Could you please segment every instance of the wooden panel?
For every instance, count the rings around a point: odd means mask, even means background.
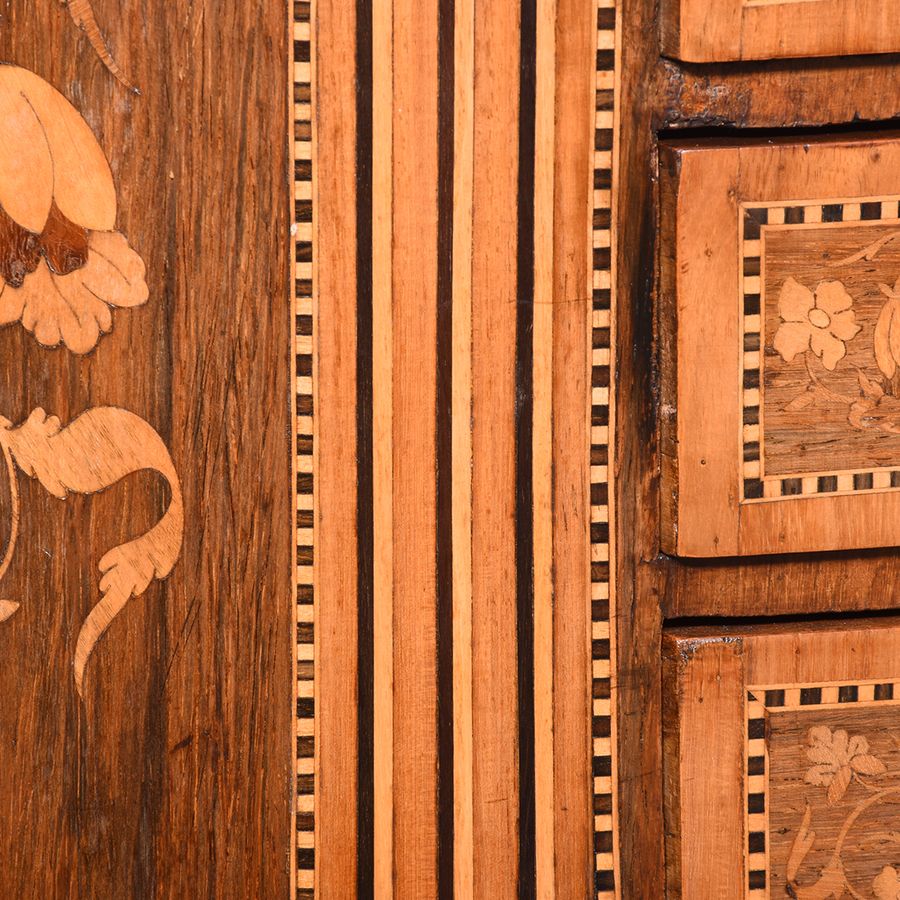
[[[313,66],[313,383],[315,398],[315,827],[314,854],[298,853],[297,887],[302,891],[314,865],[316,892],[329,896],[615,896],[614,798],[609,469],[612,302],[611,268],[615,10],[606,0],[597,7],[561,0],[521,3],[441,0],[426,8],[397,0],[351,10],[319,4],[311,31]]]
[[[0,411],[3,453],[22,471],[9,473],[19,507],[17,537],[3,533],[4,552],[15,550],[3,579],[4,698],[0,713],[5,789],[0,893],[10,896],[284,896],[289,890],[291,695],[292,500],[290,446],[290,312],[288,299],[287,16],[283,4],[260,9],[207,3],[155,5],[102,3],[61,5],[11,2],[4,10],[0,104],[4,125]],[[98,22],[134,94],[97,59]],[[14,500],[8,491],[2,500],[5,530]]]
[[[695,868],[682,867],[673,886],[674,896],[709,897],[728,896],[765,897],[786,893],[793,896],[888,896],[899,875],[892,863],[896,822],[896,774],[900,761],[893,735],[900,692],[896,663],[900,632],[896,619],[841,624],[720,630],[683,630],[667,635],[667,701],[672,705],[666,762],[667,793],[681,801],[666,808],[673,844]],[[729,753],[710,752],[709,739],[730,743]],[[719,889],[737,873],[741,879],[724,893]],[[720,791],[719,803],[704,801]]]
[[[679,641],[674,638],[667,640],[664,738],[667,772],[666,793],[667,897],[715,896],[720,897],[741,897],[743,886],[743,823],[739,815],[722,815],[723,810],[738,810],[743,802],[742,781],[744,763],[743,696],[744,675],[741,643],[709,640]],[[710,772],[710,761],[715,759],[715,768]]]
[[[900,23],[893,0],[856,0],[851,4],[846,0],[721,0],[712,8],[703,0],[664,0],[661,11],[662,44],[664,53],[689,61],[699,62],[762,59],[782,57],[827,56],[892,52],[900,49]]]
[[[894,321],[894,245],[900,224],[893,172],[900,144],[888,134],[872,139],[738,146],[675,145],[666,148],[663,223],[662,345],[664,391],[663,545],[672,552],[693,556],[844,549],[893,543],[893,518],[900,512],[898,452],[894,436],[894,358],[890,343]]]

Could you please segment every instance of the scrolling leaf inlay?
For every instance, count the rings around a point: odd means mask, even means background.
[[[155,430],[139,416],[117,407],[91,408],[64,428],[59,419],[37,408],[19,428],[0,416],[0,443],[9,471],[12,502],[10,537],[0,572],[1,578],[11,561],[17,539],[20,511],[14,463],[28,476],[36,478],[50,494],[64,501],[69,493],[94,494],[109,488],[128,475],[150,469],[163,475],[169,484],[171,499],[166,513],[147,533],[110,551],[100,561],[102,597],[83,624],[77,642],[74,661],[75,683],[81,695],[85,668],[93,648],[106,629],[131,598],[141,595],[153,580],[168,577],[180,554],[184,524],[183,503],[179,480],[166,446]],[[0,621],[15,612],[19,604],[6,600],[0,607]]]
[[[0,326],[20,322],[46,348],[62,345],[75,354],[88,354],[112,328],[113,309],[139,306],[149,299],[144,262],[116,227],[117,199],[110,166],[94,134],[77,110],[53,87],[33,73],[15,66],[0,64],[0,120],[5,124],[5,139],[0,144]],[[0,444],[9,480],[10,500],[9,538],[0,563],[0,580],[10,567],[19,537],[20,507],[17,469],[36,479],[50,493],[63,501],[71,493],[90,495],[107,489],[133,473],[149,470],[162,474],[170,487],[170,503],[163,517],[146,533],[107,552],[99,562],[101,597],[81,627],[74,656],[74,676],[77,689],[82,696],[85,667],[96,643],[129,600],[142,594],[154,579],[166,579],[179,558],[184,532],[184,507],[179,479],[166,445],[152,426],[134,413],[115,407],[90,408],[67,426],[38,408],[18,427],[0,415]],[[17,612],[19,602],[0,598],[0,622]],[[69,3],[73,17],[90,15],[85,21],[94,22],[88,2]]]

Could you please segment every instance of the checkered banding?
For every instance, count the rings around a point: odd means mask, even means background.
[[[883,703],[900,703],[900,682],[867,681],[808,685],[749,687],[746,697],[746,741],[745,764],[746,808],[746,896],[752,900],[761,900],[770,896],[768,882],[769,866],[768,849],[768,791],[769,765],[767,743],[767,717],[769,713],[809,707],[831,708],[848,704],[877,705]]]
[[[313,226],[311,44],[310,2],[293,2],[293,216],[292,235],[293,253],[294,371],[296,574],[296,678],[294,687],[296,715],[296,794],[295,900],[312,900],[314,892],[314,689],[313,506]]]
[[[614,711],[611,693],[611,676],[614,663],[614,636],[612,632],[610,560],[610,484],[609,469],[611,418],[610,412],[612,336],[612,198],[615,100],[616,28],[616,0],[597,0],[597,39],[593,206],[593,255],[591,421],[591,538],[593,801],[594,819],[595,889],[597,899],[616,897],[613,726]]]
[[[873,492],[900,488],[900,468],[834,472],[805,475],[765,477],[760,444],[762,440],[761,398],[762,360],[765,351],[764,288],[762,281],[762,257],[764,253],[764,230],[766,226],[892,220],[900,219],[900,203],[894,198],[835,202],[798,202],[791,205],[745,205],[742,209],[741,273],[742,283],[742,440],[741,445],[742,503],[786,498]]]

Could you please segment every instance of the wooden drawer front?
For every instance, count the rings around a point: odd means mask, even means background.
[[[900,9],[896,0],[715,0],[663,0],[661,13],[663,53],[686,61],[707,62],[809,56],[813,57],[892,52],[900,50]]]
[[[895,619],[837,627],[807,626],[805,630],[733,631],[729,633],[679,632],[666,638],[666,782],[669,896],[690,898],[841,897],[895,897],[900,886],[897,836],[900,831],[900,748],[896,736],[900,710],[900,623]]]
[[[668,552],[690,556],[718,556],[892,546],[900,541],[900,147],[896,136],[851,141],[829,140],[741,145],[680,144],[663,150],[661,341],[662,352],[663,543]]]

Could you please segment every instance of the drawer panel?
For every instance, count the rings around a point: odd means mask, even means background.
[[[858,139],[717,144],[676,144],[663,150],[661,295],[663,544],[667,552],[689,556],[721,556],[894,546],[900,537],[900,140],[892,135]]]
[[[661,12],[663,53],[686,61],[703,62],[748,60],[784,57],[813,57],[893,52],[900,50],[900,20],[896,0],[716,0],[663,0]]]
[[[685,631],[668,635],[665,642],[666,699],[665,746],[669,897],[720,898],[895,896],[900,885],[897,836],[900,828],[900,745],[895,738],[900,712],[900,624],[894,619],[832,626],[715,632]]]

